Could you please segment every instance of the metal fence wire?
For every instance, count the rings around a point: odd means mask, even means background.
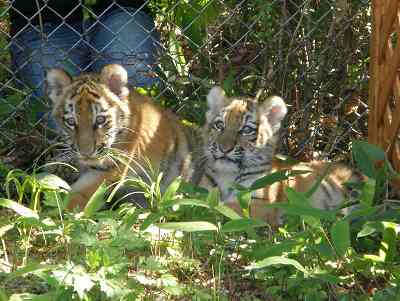
[[[90,71],[100,59],[104,62],[119,60],[125,65],[137,64],[139,56],[147,56],[132,49],[107,53],[92,45],[86,34],[95,26],[103,26],[112,37],[107,43],[119,39],[120,31],[109,28],[102,22],[104,14],[116,8],[126,11],[135,23],[138,12],[143,10],[154,19],[154,27],[142,29],[148,32],[157,50],[157,60],[137,71],[158,79],[157,84],[148,91],[156,101],[171,108],[186,120],[200,124],[204,123],[205,97],[210,88],[216,84],[222,85],[229,95],[255,95],[260,88],[265,90],[264,95],[276,94],[282,96],[289,106],[289,113],[284,123],[280,151],[302,160],[321,158],[346,158],[351,139],[365,138],[367,133],[367,106],[369,47],[369,38],[371,31],[370,3],[366,0],[233,0],[229,1],[217,0],[146,0],[133,10],[114,1],[100,11],[95,11],[92,7],[102,0],[76,1],[76,7],[65,15],[60,15],[55,8],[57,1],[32,1],[32,5],[37,8],[34,15],[26,16],[17,8],[16,1],[1,0],[0,6],[0,133],[1,151],[8,156],[14,152],[21,154],[21,147],[25,162],[30,157],[23,153],[32,153],[33,146],[45,145],[50,132],[46,115],[52,105],[40,92],[43,88],[43,81],[37,81],[34,86],[26,79],[27,71],[35,65],[40,80],[51,65],[47,65],[49,57],[62,58],[64,68],[77,72]],[[52,38],[65,26],[79,36],[76,42],[65,49],[52,44]],[[83,44],[92,53],[84,65],[78,65],[70,58],[81,49]],[[51,10],[59,19],[57,25],[48,32],[46,23],[42,17],[46,10]],[[76,11],[82,14],[82,25],[85,21],[90,26],[75,28],[68,20]],[[10,17],[15,13],[26,22],[16,32],[12,32]],[[39,36],[37,47],[32,49],[21,43],[21,37]],[[14,60],[15,52],[25,53],[24,60]]]

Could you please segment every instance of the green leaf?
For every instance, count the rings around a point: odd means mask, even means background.
[[[351,245],[350,236],[350,229],[349,222],[346,220],[340,220],[334,224],[331,228],[331,235],[333,243],[337,252],[339,256],[344,256]]]
[[[367,218],[372,216],[376,213],[378,212],[379,208],[377,207],[371,207],[367,208],[360,208],[355,209],[352,211],[346,216],[343,218],[350,221],[355,219],[362,218]]]
[[[310,199],[307,197],[305,193],[295,191],[295,190],[289,187],[288,186],[285,190],[289,203],[290,204],[294,206],[303,207],[309,213],[302,212],[305,214],[301,214],[302,217],[307,224],[313,227],[319,227],[320,225],[320,218],[323,218],[318,214],[320,213],[327,212],[327,211],[311,207],[310,203]]]
[[[9,281],[15,278],[20,277],[33,272],[35,271],[46,270],[50,270],[56,267],[55,265],[33,263],[32,263],[31,263],[7,275],[5,282]]]
[[[68,192],[71,188],[68,183],[59,177],[53,174],[52,174],[44,172],[43,173],[39,173],[35,175],[36,178],[42,187],[42,188],[52,190],[57,190],[62,189]]]
[[[160,223],[154,224],[158,227],[162,229],[169,230],[181,231],[185,232],[189,232],[210,231],[218,231],[218,230],[217,226],[211,223],[202,221],[195,221],[191,222],[178,222]]]
[[[253,182],[253,183],[250,188],[250,190],[257,190],[263,188],[264,188],[268,185],[288,179],[290,174],[288,169],[284,169],[270,174],[260,178]]]
[[[7,301],[9,300],[5,292],[6,291],[2,291],[4,290],[0,288],[0,301]]]
[[[151,225],[155,222],[160,220],[160,218],[164,215],[160,212],[154,212],[156,213],[152,213],[147,216],[140,227],[140,230],[143,231],[145,230]]]
[[[220,204],[214,207],[214,209],[223,215],[233,220],[239,219],[243,218],[231,208],[226,205],[222,203],[220,203]]]
[[[398,257],[397,256],[396,241],[397,234],[396,230],[398,226],[398,224],[390,222],[382,222],[382,223],[384,227],[383,235],[379,252],[380,257],[386,262],[394,261],[393,260]]]
[[[107,190],[107,186],[104,181],[97,189],[93,195],[91,197],[85,207],[84,210],[83,216],[87,218],[92,216],[104,206],[105,202],[105,195]]]
[[[173,182],[169,184],[163,195],[161,200],[161,204],[164,204],[162,203],[167,202],[173,200],[175,195],[178,190],[180,186],[182,181],[181,177],[177,177]]]
[[[30,209],[15,202],[9,199],[0,198],[0,206],[8,208],[12,210],[18,214],[25,217],[29,217],[37,219],[39,219],[39,218],[38,214]]]
[[[381,161],[385,160],[385,154],[383,150],[376,146],[368,143],[364,141],[353,141],[352,146],[352,154],[354,159],[357,164],[357,167],[367,176],[371,178],[375,178],[376,174],[376,170],[375,165],[376,161]]]
[[[198,199],[184,198],[184,199],[169,201],[171,202],[166,202],[163,207],[165,207],[165,208],[177,205],[181,206],[182,205],[194,206],[198,207],[211,208],[209,204],[205,201],[199,200]]]
[[[363,225],[362,229],[358,232],[357,237],[358,238],[360,238],[365,237],[377,232],[383,232],[384,228],[382,222],[368,222]]]
[[[329,221],[335,221],[336,219],[336,211],[329,211],[311,207],[305,207],[300,205],[287,203],[281,203],[277,204],[267,204],[266,207],[271,208],[276,208],[284,210],[287,214],[299,216],[308,216]]]
[[[303,238],[299,238],[296,240],[286,240],[279,243],[277,243],[267,248],[263,245],[256,248],[254,250],[252,253],[252,258],[256,259],[274,256],[282,255],[282,253],[285,253],[292,252],[292,250],[296,248],[304,245],[305,241]]]
[[[237,190],[236,196],[240,206],[243,209],[248,209],[249,207],[249,205],[252,199],[252,191],[246,190],[239,190],[238,192]]]
[[[302,272],[307,275],[308,273],[307,271],[298,261],[284,257],[278,256],[271,256],[273,257],[268,257],[260,261],[256,262],[244,268],[248,270],[259,269],[274,265],[290,265],[294,267],[298,270]]]
[[[363,185],[360,198],[360,202],[363,206],[365,208],[371,207],[373,204],[373,202],[375,194],[376,181],[374,179],[370,178],[368,178],[363,184]]]
[[[218,205],[220,201],[220,197],[219,190],[218,188],[212,188],[209,192],[207,198],[208,205],[209,203],[211,207],[214,207]]]
[[[231,232],[244,231],[248,230],[252,228],[261,227],[268,225],[264,222],[256,219],[249,219],[243,218],[241,219],[236,219],[229,221],[223,225],[221,229],[223,233],[224,232]]]

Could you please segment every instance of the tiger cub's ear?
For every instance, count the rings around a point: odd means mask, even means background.
[[[46,75],[45,88],[45,92],[47,96],[51,99],[53,103],[55,103],[59,101],[59,97],[61,96],[64,89],[66,87],[71,84],[72,80],[72,78],[62,69],[54,68],[47,71]]]
[[[279,129],[280,125],[280,123],[287,113],[287,107],[283,99],[277,96],[272,96],[268,98],[259,106],[259,118],[261,119],[266,118],[268,122],[274,130],[275,129]]]
[[[206,115],[207,122],[213,121],[212,120],[224,106],[226,103],[227,98],[224,91],[221,87],[217,86],[214,86],[210,91],[207,96],[207,101],[208,109]]]
[[[128,82],[128,74],[124,67],[118,64],[111,64],[104,66],[101,72],[100,78],[102,83],[106,85],[115,95],[122,99],[127,97],[129,93],[129,90],[127,86]]]

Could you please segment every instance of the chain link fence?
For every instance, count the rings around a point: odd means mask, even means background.
[[[147,56],[133,49],[131,54],[122,40],[124,51],[104,54],[102,50],[120,38],[121,31],[110,28],[103,22],[105,13],[117,8],[129,14],[135,24],[138,11],[145,10],[154,20],[154,26],[141,28],[148,34],[157,52],[157,59],[135,70],[156,79],[156,85],[146,91],[158,102],[172,109],[188,121],[200,124],[204,121],[205,97],[209,89],[216,84],[222,85],[229,95],[255,95],[260,88],[265,90],[264,95],[276,94],[282,96],[289,106],[289,113],[285,121],[280,151],[302,160],[322,158],[335,158],[346,159],[351,139],[365,138],[367,133],[367,106],[369,47],[369,38],[371,31],[370,3],[366,0],[281,0],[277,1],[255,0],[180,0],[176,1],[164,0],[145,1],[132,11],[116,1],[96,12],[92,7],[102,0],[78,1],[72,10],[65,15],[61,15],[49,5],[52,1],[31,1],[38,10],[33,16],[24,16],[23,12],[17,11],[18,15],[24,17],[25,24],[14,33],[9,19],[16,9],[16,1],[2,1],[0,3],[0,139],[3,153],[10,155],[13,151],[32,153],[32,145],[37,146],[44,144],[52,130],[45,116],[52,106],[42,93],[43,86],[41,81],[37,81],[34,86],[26,79],[27,69],[34,65],[41,65],[40,73],[51,67],[43,62],[50,57],[62,58],[64,67],[75,72],[91,71],[100,62],[112,62],[119,61],[126,66],[136,66],[141,56]],[[52,44],[52,53],[42,46],[49,43],[63,26],[74,32],[79,37],[67,47],[59,48]],[[103,26],[111,37],[100,50],[86,37],[95,26]],[[22,34],[32,32],[39,37],[38,46],[33,51],[18,41]],[[42,17],[46,9],[59,17],[59,23],[49,33]],[[87,57],[85,64],[77,64],[69,58],[82,49],[82,45],[90,50],[91,55]],[[82,15],[82,23],[90,21],[84,30],[75,28],[67,19],[77,12]],[[13,51],[28,53],[21,62],[15,61]]]

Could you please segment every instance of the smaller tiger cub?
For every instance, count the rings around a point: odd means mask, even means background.
[[[200,184],[207,188],[218,187],[223,201],[237,211],[241,212],[232,187],[235,183],[245,187],[250,187],[254,181],[275,171],[284,169],[295,170],[306,170],[311,171],[291,178],[285,182],[277,183],[254,192],[250,208],[250,216],[266,220],[273,226],[278,226],[279,216],[277,210],[266,210],[265,204],[285,200],[284,187],[288,186],[300,191],[308,191],[325,169],[328,163],[322,162],[315,162],[292,165],[281,163],[274,158],[279,139],[279,131],[281,123],[287,112],[286,103],[278,96],[271,96],[261,104],[255,98],[243,97],[227,97],[221,87],[213,87],[207,97],[208,110],[206,114],[206,123],[203,129],[204,153],[206,160],[204,173]],[[313,196],[313,206],[321,208],[331,208],[339,204],[343,199],[345,190],[342,184],[352,178],[353,172],[345,166],[332,164],[329,173]]]

